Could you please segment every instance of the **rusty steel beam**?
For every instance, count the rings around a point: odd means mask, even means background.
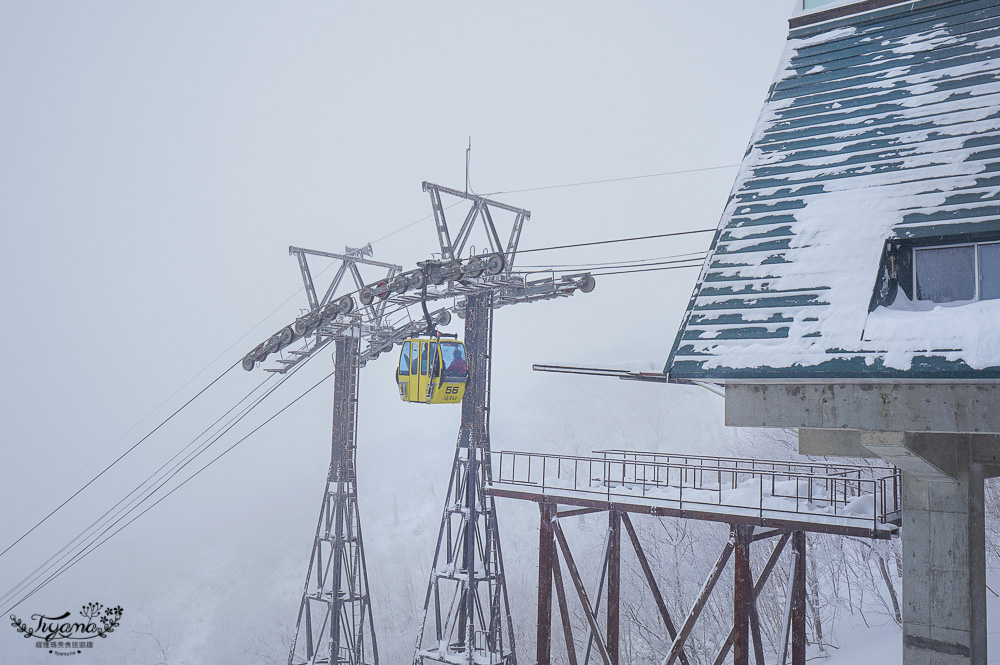
[[[553,521],[553,528],[560,549],[566,562],[568,571],[575,587],[599,652],[605,665],[612,665],[608,651],[602,638],[598,622],[586,593],[579,571],[574,561],[564,534],[558,521]]]
[[[750,566],[750,539],[752,535],[752,528],[734,524],[731,528],[731,539],[735,542],[734,553],[734,578],[733,605],[734,640],[733,645],[734,665],[749,665],[749,623],[753,581]]]
[[[596,617],[603,595],[606,577],[608,571],[610,548],[610,532],[606,532],[604,545],[602,549],[600,574],[597,582],[593,601],[592,610]],[[584,665],[589,665],[590,656],[592,649],[595,636],[592,631],[588,631],[587,644],[583,661]]]
[[[749,616],[751,636],[754,649],[755,659],[756,665],[765,665],[759,617],[755,602],[751,602],[750,607],[750,612]]]
[[[642,548],[628,513],[621,513],[622,520],[649,588],[651,592],[669,636],[673,641],[676,637],[677,632],[669,613],[646,556]],[[685,652],[681,650],[679,654],[679,659],[682,665],[690,665]]]
[[[578,665],[575,646],[570,619],[567,600],[558,557],[554,556],[552,560],[552,573],[554,578],[561,620],[569,663],[569,665]]]
[[[766,583],[791,535],[790,533],[786,532],[781,537],[774,547],[757,581],[754,586],[754,602]],[[732,628],[729,634],[713,664],[714,665],[722,665],[726,659],[733,642],[735,632]]]
[[[806,636],[805,632],[806,620],[806,537],[804,532],[798,531],[792,535],[792,548],[795,553],[794,574],[794,583],[791,610],[791,621],[792,665],[805,665],[806,659]]]
[[[621,582],[621,513],[612,509],[609,513],[609,559],[607,609],[606,618],[607,646],[612,665],[619,665],[620,659],[620,604]]]
[[[769,539],[773,537],[787,534],[786,530],[776,529],[770,529],[766,531],[756,531],[752,538],[752,542]]]
[[[613,509],[623,512],[642,514],[660,517],[671,517],[719,522],[727,524],[741,524],[757,527],[769,527],[787,531],[798,531],[883,540],[889,540],[897,531],[868,528],[856,526],[826,524],[797,520],[764,517],[749,515],[738,515],[686,509],[682,510],[665,506],[653,506],[641,504],[632,504],[618,501],[612,502],[602,499],[592,499],[575,496],[537,493],[503,488],[493,485],[486,490],[486,494],[494,497],[562,504],[572,506],[595,508],[602,512]]]
[[[556,518],[570,517],[591,514],[605,511],[601,508],[582,508],[576,509],[556,513]]]
[[[536,665],[551,665],[551,618],[554,542],[552,527],[552,504],[539,504],[540,515],[538,577],[536,644]]]
[[[697,619],[707,602],[733,551],[735,544],[731,538],[726,544],[721,554],[712,569],[681,628],[673,642],[667,657],[663,660],[663,665],[672,665],[678,657],[685,641],[691,632]]]

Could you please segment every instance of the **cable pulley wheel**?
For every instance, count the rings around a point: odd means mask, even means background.
[[[437,286],[442,284],[446,280],[442,266],[435,266],[429,269],[428,279],[430,283]]]
[[[580,280],[578,287],[581,292],[585,293],[589,293],[593,291],[596,285],[594,277],[588,274]]]
[[[445,265],[443,269],[443,273],[448,280],[456,280],[462,277],[463,273],[463,267],[459,261],[452,261]]]
[[[244,357],[241,364],[244,370],[248,371],[252,371],[254,367],[255,363],[254,359],[250,357]]]
[[[355,304],[353,299],[350,295],[346,295],[338,299],[338,311],[344,315],[350,314],[355,309]]]
[[[502,254],[496,253],[497,254],[492,254],[487,258],[485,270],[490,275],[496,275],[502,272],[505,266],[505,260]]]
[[[339,313],[339,305],[335,302],[331,301],[324,306],[320,312],[321,319],[332,319],[336,317]]]
[[[403,275],[399,275],[393,279],[389,285],[389,289],[392,293],[399,294],[404,294],[408,287],[407,279]]]
[[[426,279],[424,272],[420,269],[409,274],[408,280],[410,285],[415,289],[420,289],[424,286]]]
[[[371,288],[366,286],[361,289],[359,293],[359,299],[363,306],[368,306],[373,302],[374,298],[374,292]]]
[[[466,276],[474,279],[480,277],[486,269],[486,267],[482,260],[477,257],[473,257],[467,262],[463,268],[463,271]]]

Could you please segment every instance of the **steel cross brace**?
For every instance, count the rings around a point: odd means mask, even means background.
[[[481,220],[486,234],[486,238],[492,251],[498,253],[502,252],[506,263],[504,273],[509,275],[514,262],[523,224],[530,216],[530,211],[505,204],[480,196],[430,183],[425,181],[422,185],[423,191],[428,192],[430,196],[441,253],[441,259],[447,261],[461,258],[477,219]],[[473,202],[453,242],[450,232],[441,199],[442,193]],[[514,220],[506,247],[502,244],[490,209],[502,210],[514,214]]]
[[[415,648],[414,663],[420,665],[428,662],[500,665],[516,665],[513,625],[507,593],[494,499],[484,491],[492,482],[489,434],[490,382],[490,350],[492,335],[492,294],[487,292],[470,298],[466,314],[465,342],[469,371],[455,456],[424,604],[424,613]]]
[[[378,653],[372,614],[357,497],[355,468],[359,339],[354,338],[336,340],[333,441],[331,463],[293,640],[289,653],[288,665],[315,665],[321,663],[335,665],[378,665]]]

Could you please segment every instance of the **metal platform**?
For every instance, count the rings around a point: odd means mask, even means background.
[[[496,474],[488,491],[489,495],[598,510],[609,510],[705,520],[762,527],[887,539],[898,531],[900,516],[900,470],[884,465],[854,465],[682,455],[602,449],[587,457],[514,451],[495,452],[493,458]]]

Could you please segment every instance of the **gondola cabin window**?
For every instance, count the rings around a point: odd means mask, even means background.
[[[400,356],[399,373],[402,375],[410,375],[411,341],[405,341],[403,345]]]
[[[914,282],[917,300],[941,303],[957,303],[1000,298],[1000,242],[991,242],[931,247],[918,247],[913,249]]]
[[[444,373],[448,375],[465,375],[467,372],[467,362],[465,358],[464,349],[462,345],[458,343],[442,341],[440,344],[442,355],[442,364]]]

